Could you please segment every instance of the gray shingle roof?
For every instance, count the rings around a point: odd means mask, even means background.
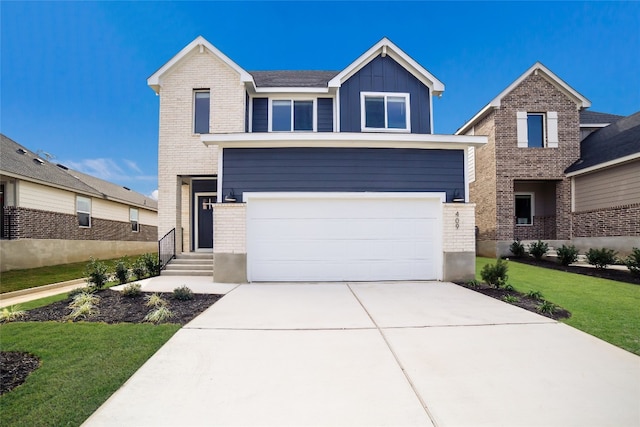
[[[30,180],[80,193],[121,202],[124,203],[148,208],[157,211],[157,201],[134,191],[127,190],[123,187],[71,169],[64,169],[55,164],[40,158],[36,154],[4,135],[0,133],[0,173],[9,174],[23,179]]]
[[[586,110],[580,110],[580,124],[610,124],[615,122],[623,118],[624,116],[598,112]]]
[[[307,70],[293,71],[252,71],[248,72],[253,76],[256,87],[315,87],[322,88],[327,87],[329,81],[339,73],[339,71],[305,71]]]
[[[581,142],[581,158],[564,171],[565,173],[574,172],[594,166],[636,153],[640,153],[640,112],[621,119],[591,134]]]

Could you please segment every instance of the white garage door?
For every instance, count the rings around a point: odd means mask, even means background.
[[[385,280],[433,280],[442,278],[442,227],[441,223],[443,194],[425,193],[245,193],[243,198],[247,203],[247,274],[249,281],[362,281]]]

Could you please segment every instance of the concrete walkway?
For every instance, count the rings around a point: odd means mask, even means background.
[[[640,426],[640,358],[570,327],[449,283],[396,283],[324,284],[261,284],[240,285],[173,336],[129,381],[86,421],[86,426],[416,426]]]

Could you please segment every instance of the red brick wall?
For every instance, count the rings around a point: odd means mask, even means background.
[[[131,231],[131,224],[127,222],[112,221],[99,218],[91,218],[91,228],[81,228],[78,224],[77,216],[54,212],[23,208],[11,207],[6,207],[4,212],[3,237],[14,239],[49,239],[82,240],[134,241],[141,241],[148,242],[157,240],[157,227],[143,224],[140,225],[140,231],[136,233]]]
[[[599,237],[622,236],[640,236],[640,204],[634,204],[612,208],[608,208],[589,211],[577,212],[573,213],[573,237]]]

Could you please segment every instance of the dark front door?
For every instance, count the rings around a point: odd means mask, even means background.
[[[200,195],[196,195],[197,214],[196,237],[197,237],[196,244],[196,250],[201,249],[213,249],[213,207],[216,201],[216,196]]]

